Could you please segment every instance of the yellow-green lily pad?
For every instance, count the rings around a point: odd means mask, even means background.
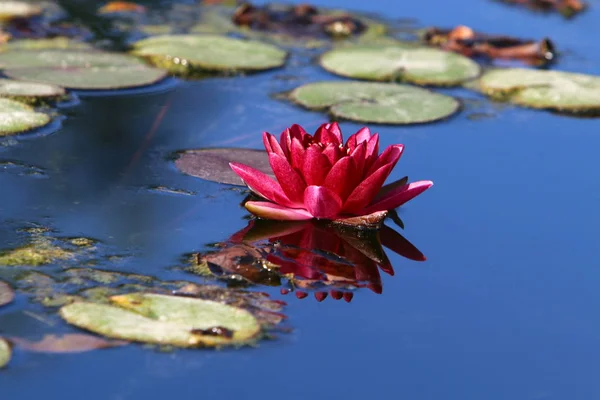
[[[65,96],[66,92],[65,89],[59,86],[49,84],[5,79],[0,78],[0,97],[6,97],[27,102],[32,102],[38,100],[53,100]]]
[[[69,323],[79,327],[110,338],[139,342],[184,347],[193,347],[233,345],[241,345],[251,342],[260,336],[261,326],[255,317],[248,311],[218,302],[188,297],[143,293],[133,293],[125,295],[114,296],[109,299],[116,305],[111,305],[83,302],[76,302],[60,308],[60,315]]]
[[[8,21],[13,19],[22,18],[29,18],[41,14],[42,10],[39,6],[31,3],[18,1],[0,1],[0,21]]]
[[[52,38],[40,38],[36,39],[28,38],[12,40],[0,46],[0,50],[4,51],[15,50],[42,50],[57,49],[80,50],[90,50],[94,48],[90,44],[65,37],[56,37]]]
[[[428,90],[408,85],[388,83],[376,83],[352,81],[327,81],[306,84],[295,89],[288,96],[293,102],[313,110],[326,110],[336,118],[369,123],[392,124],[411,124],[431,122],[445,118],[459,111],[460,105],[457,100],[449,96],[432,92]]]
[[[252,40],[245,40],[215,35],[164,35],[152,37],[136,42],[134,46],[133,54],[146,58],[155,65],[167,69],[173,73],[187,75],[196,71],[213,72],[252,72],[271,69],[283,66],[287,56],[286,52],[272,45]]]
[[[0,137],[14,134],[18,134],[42,127],[50,123],[51,119],[47,114],[35,111],[32,107],[14,100],[4,98],[0,98]]]
[[[516,68],[498,69],[486,72],[479,80],[479,89],[488,95],[497,99],[506,100],[522,106],[540,109],[545,109],[574,114],[600,114],[600,76],[596,76],[562,71],[539,70]]]
[[[158,82],[167,75],[164,71],[149,66],[137,58],[129,55],[96,51],[46,50],[41,51],[27,50],[20,51],[15,50],[0,53],[0,67],[6,76],[15,79],[20,79],[42,83],[52,84],[74,89],[106,90],[111,89],[120,89],[144,86]]]
[[[445,86],[455,86],[479,76],[480,68],[478,64],[470,59],[461,55],[432,48],[411,48],[404,46],[348,46],[334,49],[327,52],[320,58],[320,63],[323,68],[337,75],[356,79],[376,81],[402,81],[422,85]]]
[[[11,358],[12,354],[11,347],[9,343],[4,339],[0,337],[0,368],[2,368],[6,366],[9,362]]]

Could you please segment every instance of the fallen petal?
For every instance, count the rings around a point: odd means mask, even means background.
[[[250,201],[245,204],[246,209],[256,216],[263,218],[277,220],[308,220],[314,218],[308,211],[301,209],[296,209],[284,207],[274,203],[255,201]]]

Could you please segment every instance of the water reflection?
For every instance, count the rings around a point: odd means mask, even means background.
[[[399,255],[414,261],[425,261],[425,256],[398,232],[384,224],[380,230],[359,230],[317,221],[283,222],[260,220],[251,220],[245,228],[232,235],[227,241],[215,244],[216,249],[197,255],[197,271],[219,277],[231,284],[247,283],[282,287],[281,294],[293,292],[297,298],[305,298],[312,291],[317,301],[322,301],[329,296],[337,300],[352,301],[354,290],[367,288],[380,295],[383,290],[380,270],[389,275],[394,275],[394,270],[383,246]]]

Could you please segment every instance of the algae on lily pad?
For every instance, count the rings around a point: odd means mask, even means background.
[[[14,100],[4,98],[0,98],[0,137],[15,134],[26,132],[47,125],[51,120],[50,116],[44,113],[36,112],[32,107]],[[0,264],[2,264],[2,257],[0,254]]]
[[[431,122],[445,118],[453,114],[459,110],[460,105],[457,100],[449,96],[432,92],[428,90],[408,85],[388,83],[375,83],[352,81],[326,81],[306,84],[295,89],[288,96],[293,102],[313,110],[326,110],[336,118],[368,123],[393,124],[410,124]]]
[[[364,80],[381,81],[403,81],[421,85],[454,86],[478,77],[480,73],[480,68],[478,64],[470,59],[461,55],[436,49],[423,47],[413,48],[398,46],[359,46],[336,47],[321,56],[320,62],[321,66],[330,72],[341,76]]]
[[[144,86],[158,82],[166,76],[165,72],[159,69],[151,67],[138,58],[123,54],[95,51],[47,50],[40,51],[28,50],[16,50],[0,53],[0,67],[7,76],[11,78],[43,83],[52,84],[74,89],[106,90],[111,89],[120,89]]]
[[[243,185],[242,181],[237,174],[235,174],[229,165],[230,161],[248,165],[274,178],[266,151],[240,148],[206,148],[204,149],[198,149],[188,150],[179,154],[175,164],[178,169],[186,174],[210,181],[234,185]]]
[[[0,336],[0,368],[2,368],[6,366],[9,362],[11,358],[12,353],[10,344],[4,339]]]
[[[71,324],[110,338],[132,341],[184,347],[192,347],[234,345],[246,344],[258,338],[262,328],[256,318],[248,311],[228,305],[212,301],[186,297],[144,293],[134,293],[125,295],[113,296],[110,300],[116,305],[109,305],[85,302],[76,302],[60,308],[60,316]]]
[[[252,40],[245,40],[215,35],[163,35],[152,37],[136,42],[134,46],[133,54],[146,58],[153,64],[166,69],[174,73],[186,75],[196,72],[245,72],[266,70],[283,66],[287,56],[286,52],[272,45]]]
[[[9,21],[13,19],[29,18],[41,14],[42,10],[40,6],[28,2],[16,1],[0,1],[0,21]]]
[[[495,98],[509,101],[522,106],[541,109],[547,109],[566,113],[581,114],[600,114],[600,76],[596,76],[583,74],[558,71],[523,69],[519,68],[511,68],[487,71],[479,80],[479,89],[486,94]]]
[[[73,257],[73,253],[51,244],[46,241],[41,240],[13,249],[5,251],[0,251],[0,266],[38,266],[52,263],[57,260],[64,260]],[[0,99],[0,106],[2,101],[7,99]]]
[[[0,78],[0,97],[6,97],[28,102],[34,102],[37,100],[53,100],[65,96],[66,92],[62,87],[50,84],[4,79]]]

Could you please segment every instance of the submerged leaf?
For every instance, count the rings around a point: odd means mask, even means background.
[[[27,105],[14,100],[4,98],[0,98],[0,137],[13,134],[23,133],[46,125],[52,120],[47,114],[35,111],[34,109]]]
[[[11,358],[12,354],[11,348],[9,343],[4,339],[0,336],[0,368],[2,368],[6,366],[9,362]]]
[[[0,307],[10,303],[13,301],[14,297],[14,292],[12,288],[6,283],[2,281],[0,281]]]
[[[0,67],[8,77],[36,82],[52,84],[74,89],[94,89],[98,90],[119,89],[144,86],[158,82],[166,76],[165,71],[147,66],[144,62],[134,57],[123,54],[93,51],[47,50],[42,51],[24,50],[20,51],[15,50],[6,52],[0,54]]]
[[[66,334],[61,336],[53,335],[45,335],[42,340],[35,342],[20,338],[13,337],[9,340],[14,344],[29,351],[48,353],[79,353],[99,349],[126,345],[129,342],[121,341],[111,341],[95,336],[84,334]]]
[[[143,293],[126,294],[110,298],[117,306],[78,302],[62,307],[59,314],[68,322],[81,328],[112,338],[141,342],[173,345],[183,347],[216,346],[239,344],[244,344],[257,338],[261,330],[260,325],[255,317],[248,311],[217,302],[193,298]]]
[[[453,53],[431,48],[411,48],[396,46],[349,46],[334,49],[324,54],[320,60],[321,66],[332,73],[351,78],[376,81],[403,81],[422,85],[453,86],[475,78],[480,74],[480,68],[478,64],[466,57]]]
[[[459,107],[458,101],[451,97],[412,86],[387,83],[374,83],[351,81],[328,81],[307,84],[293,90],[289,96],[291,100],[300,105],[315,110],[327,110],[335,117],[355,121],[386,124],[410,124],[431,122],[448,117],[458,111]]]
[[[166,68],[175,73],[190,74],[195,71],[216,72],[232,72],[257,71],[275,68],[283,66],[287,56],[286,52],[272,45],[257,41],[237,39],[218,35],[162,35],[148,38],[135,43],[133,54],[144,57],[156,65]]]
[[[528,107],[553,110],[566,113],[600,114],[600,76],[589,75],[559,71],[537,70],[513,68],[492,70],[484,74],[479,81],[479,88],[486,94],[495,98],[504,99],[516,104]]]
[[[203,179],[215,182],[236,185],[244,185],[238,175],[234,173],[228,163],[235,162],[250,166],[274,178],[274,176],[266,152],[261,150],[257,150],[237,148],[207,148],[190,150],[180,153],[178,158],[175,162],[176,167],[181,171],[187,174]]]

